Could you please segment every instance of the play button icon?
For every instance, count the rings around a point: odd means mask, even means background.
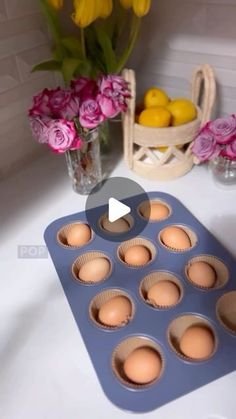
[[[114,198],[109,198],[109,203],[108,216],[109,222],[114,222],[118,220],[131,212],[131,208]]]
[[[138,209],[141,202],[145,202],[149,206],[149,199],[147,194],[139,184],[129,179],[121,177],[113,177],[105,180],[92,190],[86,201],[86,216],[88,223],[96,235],[108,241],[121,242],[137,236],[145,229],[148,221],[144,217],[140,216]]]

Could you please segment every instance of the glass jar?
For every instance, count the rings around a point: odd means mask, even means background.
[[[82,195],[88,195],[95,186],[102,181],[102,173],[100,151],[100,142],[101,128],[99,127],[95,129],[79,135],[83,140],[83,144],[81,148],[76,150],[69,150],[65,153],[68,170],[69,175],[72,181],[72,184],[74,191]]]
[[[218,183],[225,186],[229,185],[230,186],[236,186],[236,160],[231,160],[225,157],[220,156],[211,161],[210,164],[211,170],[216,181]]]

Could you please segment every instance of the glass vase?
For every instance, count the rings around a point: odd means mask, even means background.
[[[82,195],[88,195],[95,186],[102,181],[102,173],[100,151],[100,142],[101,128],[99,127],[95,129],[79,135],[83,138],[83,144],[81,148],[77,150],[69,150],[65,153],[68,170],[69,175],[72,181],[72,185],[75,192]]]
[[[214,178],[216,182],[217,183],[223,186],[236,186],[236,160],[231,160],[225,157],[220,156],[211,161],[210,163],[210,167]]]

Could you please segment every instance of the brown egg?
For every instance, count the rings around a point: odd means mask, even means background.
[[[210,288],[211,288],[215,285],[216,279],[216,273],[212,266],[207,263],[203,261],[199,261],[197,262],[193,262],[188,269],[188,275],[190,280],[197,285],[201,287]]]
[[[116,233],[118,234],[123,233],[129,231],[130,227],[128,222],[123,218],[121,218],[115,221],[116,222],[111,222],[107,219],[109,218],[104,218],[104,220],[102,222],[102,227],[107,231],[112,233]]]
[[[151,256],[150,252],[145,246],[141,245],[135,245],[126,250],[124,257],[125,262],[130,265],[137,266],[141,266],[145,265],[151,260]]]
[[[91,238],[91,230],[89,226],[85,224],[79,223],[71,226],[68,231],[66,235],[67,244],[70,246],[80,247],[88,243]]]
[[[194,359],[198,360],[207,358],[213,353],[215,344],[213,335],[210,329],[204,326],[199,326],[195,325],[197,326],[192,326],[187,329],[183,335],[180,340],[180,349],[185,356]]]
[[[176,226],[169,226],[164,229],[161,234],[161,239],[164,244],[168,247],[174,250],[186,250],[190,248],[191,248],[191,242],[189,237],[185,231],[181,228]]]
[[[154,285],[148,290],[147,297],[150,302],[154,305],[162,307],[168,307],[176,304],[178,301],[180,297],[180,292],[179,288],[176,284],[172,282],[167,280],[164,280],[159,282]]]
[[[158,378],[160,375],[162,366],[162,362],[160,356],[154,349],[146,347],[142,347],[134,350],[126,359],[124,363],[124,370],[125,374],[129,380],[137,384],[147,384]]]
[[[100,281],[106,278],[106,277],[109,273],[110,269],[110,263],[107,258],[101,257],[97,257],[83,264],[79,271],[78,275],[79,279],[85,282],[93,282],[95,283]]]
[[[169,216],[169,210],[167,206],[159,202],[151,201],[150,203],[150,207],[148,204],[144,209],[142,213],[143,216],[148,219],[152,221],[157,221],[165,219]]]
[[[103,304],[100,309],[98,313],[98,318],[101,323],[107,326],[115,327],[125,325],[129,320],[131,316],[132,312],[132,306],[130,301],[127,297],[123,296],[117,296],[112,298]]]

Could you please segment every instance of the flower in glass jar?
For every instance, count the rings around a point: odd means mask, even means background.
[[[78,136],[74,122],[61,119],[54,119],[56,120],[51,120],[48,124],[46,133],[48,141],[47,141],[49,146],[54,152],[59,153],[63,153],[70,149],[76,149],[80,148],[82,144],[82,140]]]
[[[79,121],[82,127],[85,128],[90,129],[95,128],[105,120],[105,118],[97,101],[93,99],[86,99],[82,104],[80,108],[80,112]]]
[[[71,17],[75,24],[80,27],[84,28],[88,26],[98,18],[98,17],[107,18],[112,12],[113,7],[112,0],[104,0],[100,1],[96,0],[74,0],[74,11]]]
[[[231,160],[236,160],[236,139],[231,142],[232,143],[227,144],[225,148],[222,150],[221,154],[222,156],[227,158]]]
[[[236,120],[235,115],[232,115],[225,118],[219,118],[214,121],[213,121],[208,124],[208,129],[211,131],[215,138],[217,143],[222,144],[226,144],[231,142],[235,137],[236,140]]]
[[[197,137],[193,142],[192,151],[198,158],[200,162],[202,162],[207,161],[213,159],[219,155],[221,150],[220,146],[217,144],[216,139],[215,139],[213,134],[207,130],[203,130]]]
[[[98,87],[96,82],[86,77],[80,77],[79,79],[71,81],[71,88],[80,99],[81,102],[88,99],[95,99],[98,91]]]
[[[34,117],[30,117],[30,125],[32,133],[35,139],[40,143],[46,143],[48,142],[47,131],[47,126],[48,118],[42,118],[38,116]]]
[[[121,77],[112,75],[109,75],[102,78],[99,83],[100,87],[99,88],[98,101],[104,116],[108,118],[112,118],[116,116],[121,112],[127,109],[126,99],[130,97],[130,93],[129,91],[127,82]]]
[[[63,0],[47,0],[49,5],[51,6],[56,10],[60,10],[63,6]]]
[[[43,91],[33,97],[33,105],[30,109],[29,111],[29,115],[30,117],[43,116],[50,116],[51,114],[51,110],[49,104],[50,91],[48,89],[44,89]]]
[[[151,0],[120,0],[121,5],[126,9],[133,7],[133,11],[138,17],[142,17],[144,16],[149,12],[151,5]]]

